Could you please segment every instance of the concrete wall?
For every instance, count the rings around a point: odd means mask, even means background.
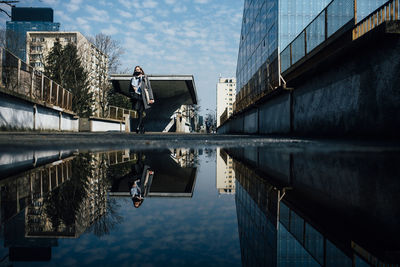
[[[262,134],[290,133],[290,94],[286,93],[275,98],[259,107],[259,133]]]
[[[0,127],[3,127],[7,129],[43,130],[68,131],[78,131],[78,119],[72,115],[49,107],[44,107],[21,99],[0,93]]]
[[[255,108],[251,110],[244,115],[244,132],[251,134],[255,134],[258,133],[258,109]]]
[[[400,97],[400,40],[383,40],[382,45],[371,47],[369,52],[361,48],[356,52],[352,50],[352,55],[333,62],[331,68],[321,71],[318,76],[311,79],[306,79],[294,89],[293,107],[294,114],[293,123],[295,133],[306,134],[312,132],[320,134],[350,135],[389,135],[396,136],[400,125],[400,111],[399,107]]]
[[[90,119],[91,129],[90,131],[93,132],[97,132],[116,131],[125,131],[125,123],[123,123],[116,121],[109,121],[98,119]]]
[[[0,127],[6,127],[22,129],[33,129],[34,125],[34,113],[33,104],[23,101],[17,99],[0,93]]]

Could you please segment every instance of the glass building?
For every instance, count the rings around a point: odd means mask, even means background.
[[[245,0],[236,73],[237,79],[237,95],[240,99],[243,95],[238,93],[245,88],[246,94],[252,91],[256,93],[267,90],[266,86],[270,85],[273,87],[277,85],[280,69],[278,53],[281,53],[314,19],[318,20],[317,16],[327,7],[330,9],[328,30],[336,31],[349,21],[354,18],[354,0]],[[357,21],[359,21],[387,1],[385,0],[357,0]],[[314,48],[323,41],[325,35],[320,28],[320,24],[317,20],[314,24],[316,26],[311,36],[307,36],[307,39],[312,38],[314,43],[310,48]],[[321,16],[322,21],[324,26],[325,21],[325,17]],[[299,51],[303,50],[300,46]]]
[[[284,198],[280,201],[277,189],[265,179],[253,174],[251,169],[235,161],[236,183],[236,192],[235,197],[242,266],[276,266],[280,267],[289,266],[349,266],[371,266],[354,251],[343,245],[348,243],[330,234],[328,239],[328,234],[317,229],[314,225],[318,225],[318,229],[331,229],[331,226],[316,224],[288,204]]]
[[[7,48],[18,57],[24,61],[27,61],[26,44],[26,33],[29,31],[59,31],[60,23],[53,23],[53,9],[49,8],[23,8],[13,7],[12,12],[11,21],[6,21],[6,31],[7,41],[6,39]]]

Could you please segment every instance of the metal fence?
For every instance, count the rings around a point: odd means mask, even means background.
[[[281,71],[282,73],[289,69],[293,65],[312,51],[339,30],[350,21],[354,18],[354,0],[334,0],[325,8],[319,14],[296,38],[280,53],[281,61]]]
[[[248,107],[259,100],[266,95],[277,88],[281,84],[279,79],[280,75],[279,68],[279,59],[278,55],[277,50],[269,58],[258,70],[244,87],[240,91],[236,96],[236,99],[233,105],[233,113],[235,114],[239,112]]]
[[[400,0],[390,0],[362,20],[357,24],[353,30],[353,40],[355,40],[376,27],[386,21],[400,20]]]
[[[130,115],[130,117],[135,118],[137,118],[137,112],[133,110],[130,110],[119,107],[113,106],[108,106],[108,108],[106,111],[104,116],[101,116],[98,112],[97,116],[101,118],[115,119],[116,120],[124,121],[124,115]]]
[[[18,58],[6,49],[0,47],[0,85],[1,91],[15,96],[24,98],[40,104],[46,105],[57,106],[67,111],[72,112],[72,102],[73,94],[32,67]]]

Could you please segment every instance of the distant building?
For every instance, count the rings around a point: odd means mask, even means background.
[[[219,127],[221,123],[220,117],[224,112],[227,108],[227,117],[231,116],[233,112],[233,104],[235,100],[236,94],[236,78],[219,78],[217,85],[217,127]]]
[[[78,55],[81,59],[84,69],[88,72],[90,87],[96,98],[97,105],[100,101],[101,92],[100,87],[100,81],[107,81],[108,63],[108,57],[99,50],[94,44],[89,41],[79,32],[48,32],[44,31],[42,32],[27,32],[26,36],[27,36],[26,48],[27,54],[27,63],[32,66],[41,71],[44,71],[44,66],[45,60],[57,40],[64,46],[70,43],[77,45]],[[98,105],[95,110],[100,110]]]
[[[223,149],[217,148],[217,155],[216,178],[216,187],[218,191],[218,194],[235,194],[235,172],[233,169],[233,164],[232,159]]]
[[[30,31],[59,31],[60,23],[53,23],[53,9],[49,8],[37,8],[17,7],[13,7],[11,11],[11,21],[6,21],[6,44],[9,50],[22,60],[27,62],[26,45],[26,33]]]

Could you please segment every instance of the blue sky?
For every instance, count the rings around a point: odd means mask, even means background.
[[[101,32],[112,36],[115,40],[119,41],[125,52],[121,59],[121,69],[132,68],[136,65],[142,65],[146,73],[159,74],[194,74],[199,99],[203,114],[209,109],[215,110],[217,80],[220,74],[224,77],[235,76],[239,40],[243,8],[243,0],[118,0],[111,1],[97,0],[22,0],[17,6],[30,6],[37,7],[46,6],[54,8],[54,22],[60,22],[62,31],[79,31],[86,35],[94,35]],[[5,26],[6,16],[1,14],[1,25]]]

